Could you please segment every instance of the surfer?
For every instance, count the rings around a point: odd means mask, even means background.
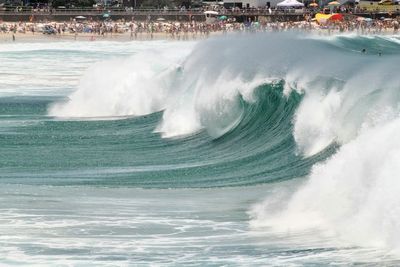
[[[362,53],[366,53],[366,49],[364,47],[361,51]]]

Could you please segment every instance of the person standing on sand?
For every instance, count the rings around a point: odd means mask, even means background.
[[[16,38],[15,39],[15,34],[13,34],[12,37],[13,42],[15,42]]]
[[[399,26],[400,26],[398,21],[396,19],[393,23],[393,27],[394,31],[393,29],[393,34],[397,34],[398,30],[399,30]]]

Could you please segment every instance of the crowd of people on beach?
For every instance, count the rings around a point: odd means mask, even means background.
[[[184,6],[172,8],[166,7],[159,9],[135,9],[131,7],[119,8],[78,8],[68,9],[52,8],[48,6],[44,6],[35,8],[29,7],[23,7],[19,6],[9,11],[17,13],[29,12],[33,14],[61,14],[67,12],[76,10],[80,11],[84,10],[90,12],[102,14],[105,13],[114,13],[119,14],[123,13],[127,15],[134,15],[147,13],[152,14],[156,11],[161,14],[178,13],[182,15],[198,14],[202,14],[206,11],[215,11],[221,14],[229,15],[252,14],[266,14],[291,13],[296,13],[296,9],[292,8],[287,8],[271,7],[269,4],[261,7],[241,7],[235,6],[228,8],[223,5],[208,5],[200,8],[187,8]],[[367,11],[365,7],[361,7],[357,5],[342,5],[334,8],[335,10],[344,13],[350,13],[365,12]],[[309,6],[310,3],[316,3],[314,2],[306,2],[304,6],[297,11],[306,12],[314,12],[321,9],[321,7]]]
[[[324,34],[343,33],[374,34],[397,34],[400,24],[397,19],[373,19],[357,17],[352,18],[341,21],[328,21],[325,23],[319,24],[310,17],[305,16],[305,20],[298,22],[273,22],[265,20],[255,21],[237,22],[229,20],[219,21],[212,23],[190,21],[192,22],[160,21],[101,21],[103,22],[89,21],[49,22],[26,22],[12,23],[0,22],[0,34],[12,34],[14,39],[16,34],[47,34],[61,37],[67,35],[76,37],[81,36],[86,36],[93,40],[100,37],[106,37],[122,35],[128,35],[130,39],[151,39],[158,35],[162,34],[166,37],[174,39],[183,40],[194,39],[200,37],[206,37],[212,33],[249,32],[304,31],[308,32],[317,31]]]

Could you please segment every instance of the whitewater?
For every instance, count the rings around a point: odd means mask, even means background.
[[[0,266],[324,266],[329,265],[400,266],[400,183],[398,179],[400,156],[400,87],[397,65],[400,58],[400,38],[396,36],[369,36],[347,35],[328,36],[294,33],[229,34],[196,42],[177,42],[173,41],[0,43]]]

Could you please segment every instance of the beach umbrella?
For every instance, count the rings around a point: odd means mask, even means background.
[[[82,16],[76,16],[75,19],[82,19],[82,20],[86,19],[86,17]]]
[[[315,16],[315,18],[318,23],[319,24],[323,24],[327,23],[329,19],[332,16],[330,15],[321,13],[317,13]]]
[[[331,1],[333,2],[330,2],[329,1],[328,6],[332,7],[341,5],[340,4],[340,3],[336,1]]]
[[[161,17],[156,20],[158,21],[166,21],[164,20],[166,19]]]
[[[316,3],[312,3],[308,5],[311,7],[318,7],[318,4]]]
[[[222,20],[226,20],[227,18],[227,16],[220,16],[219,19]]]
[[[343,20],[343,15],[336,13],[334,15],[333,13],[329,19],[333,21],[339,21]]]
[[[109,18],[110,16],[110,14],[106,13],[104,13],[103,16],[103,18]]]
[[[393,5],[394,3],[390,0],[382,0],[377,4],[380,5]]]

